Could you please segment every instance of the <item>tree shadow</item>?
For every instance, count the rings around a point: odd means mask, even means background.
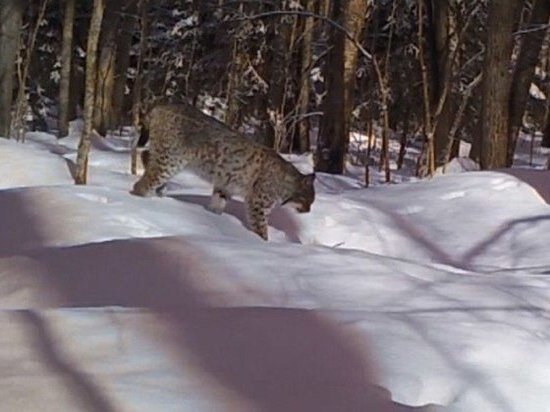
[[[80,402],[80,406],[85,410],[96,412],[115,412],[115,408],[111,404],[109,400],[104,396],[98,386],[85,372],[81,371],[64,358],[56,347],[51,333],[48,328],[47,322],[35,311],[27,310],[17,311],[18,319],[31,328],[34,340],[34,344],[32,346],[44,361],[49,370],[53,370],[62,378],[64,383]]]
[[[550,171],[546,170],[540,170],[529,168],[513,168],[509,169],[499,169],[496,171],[513,176],[532,187],[542,198],[546,203],[550,204]]]
[[[458,259],[453,257],[438,246],[419,230],[413,222],[381,205],[371,202],[370,205],[380,212],[387,216],[394,222],[394,226],[406,234],[408,238],[414,240],[418,245],[428,252],[432,259],[436,262],[467,271],[484,272],[472,264],[473,260],[484,252],[495,242],[510,232],[519,225],[531,223],[533,224],[550,219],[550,214],[514,220],[504,224],[492,234],[479,242],[468,250]]]
[[[409,219],[390,210],[386,206],[372,201],[368,203],[379,212],[389,217],[393,222],[395,227],[405,233],[406,237],[413,240],[429,254],[432,259],[439,263],[465,270],[470,270],[468,265],[455,259],[433,242],[416,227]]]
[[[25,256],[41,266],[58,293],[54,307],[96,307],[113,306],[148,309],[169,323],[173,340],[169,342],[158,342],[168,348],[184,348],[192,351],[200,366],[218,381],[250,400],[262,411],[332,411],[336,410],[359,411],[393,411],[389,395],[376,387],[372,362],[368,357],[365,349],[353,344],[356,339],[318,312],[299,309],[219,306],[213,297],[220,296],[215,286],[216,278],[233,275],[228,273],[208,275],[201,262],[213,260],[181,238],[157,238],[137,240],[119,240],[96,244],[64,248],[49,248],[27,252]],[[242,292],[236,284],[231,301],[238,302]]]
[[[70,247],[42,247],[41,220],[47,217],[47,210],[41,209],[41,217],[29,212],[35,205],[25,204],[20,196],[12,196],[6,205],[4,193],[0,193],[0,210],[10,209],[10,223],[0,234],[0,244],[7,245],[12,239],[10,254],[22,257],[24,262],[32,262],[34,280],[45,289],[49,298],[33,308],[79,307],[83,308],[111,306],[146,309],[168,325],[170,340],[156,340],[158,347],[180,356],[183,362],[190,350],[200,366],[216,380],[251,402],[261,411],[371,411],[375,412],[415,410],[391,401],[389,393],[376,385],[376,371],[368,352],[368,340],[363,336],[354,336],[319,311],[284,308],[239,307],[244,296],[255,293],[254,288],[242,286],[228,268],[213,264],[216,260],[181,237],[118,240]],[[77,364],[64,360],[53,344],[46,327],[32,312],[24,312],[23,319],[34,327],[38,349],[44,360],[59,375],[72,378],[73,393],[91,410],[109,411],[114,409],[108,398],[94,383],[95,376],[87,375]],[[81,231],[94,222],[84,222]],[[259,295],[260,301],[269,301],[266,297]],[[24,227],[20,236],[14,234]],[[141,325],[146,333],[148,325]],[[152,333],[150,339],[158,339]]]
[[[432,335],[428,329],[421,322],[410,316],[403,314],[403,321],[407,323],[424,341],[438,353],[443,361],[448,364],[450,369],[458,372],[463,378],[465,382],[476,382],[477,389],[482,389],[485,400],[495,406],[497,411],[508,412],[516,412],[516,409],[512,407],[506,398],[495,384],[488,379],[484,379],[478,371],[457,359],[456,354],[448,348],[438,342]],[[459,393],[455,399],[462,395]]]
[[[550,214],[546,215],[543,215],[520,219],[513,220],[504,224],[492,234],[482,241],[478,243],[463,254],[462,260],[468,262],[469,262],[479,256],[498,240],[510,232],[519,225],[526,224],[536,224],[542,221],[550,220]]]

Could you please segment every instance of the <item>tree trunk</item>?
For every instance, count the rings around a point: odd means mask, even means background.
[[[237,129],[240,124],[240,107],[239,94],[245,58],[241,43],[239,39],[233,39],[232,43],[233,49],[232,57],[228,74],[227,89],[226,93],[227,97],[227,110],[225,116],[225,123],[229,125],[232,128]]]
[[[309,111],[310,94],[311,88],[310,81],[310,77],[312,58],[312,50],[314,23],[313,18],[306,18],[304,23],[301,50],[300,75],[300,88],[298,100],[298,108],[297,113],[300,118],[298,119],[297,142],[296,149],[298,153],[304,153],[310,149],[310,123],[309,119],[304,117]],[[314,0],[308,0],[305,7],[307,11],[314,12],[314,8],[315,4]]]
[[[75,174],[75,184],[87,184],[88,157],[90,146],[90,140],[93,127],[94,107],[97,83],[97,52],[102,20],[105,6],[104,0],[94,0],[87,45],[86,68],[86,84],[84,110],[84,128],[78,148],[76,169]]]
[[[446,93],[446,98],[441,111],[436,121],[434,136],[434,149],[435,167],[439,167],[445,162],[448,137],[453,124],[454,117],[457,107],[452,95],[452,87],[449,76],[452,76],[452,72],[446,72],[452,68],[452,63],[447,60],[453,58],[452,48],[455,41],[457,40],[452,37],[457,35],[456,30],[456,26],[453,22],[449,7],[449,0],[431,0],[430,35],[433,36],[433,48],[430,48],[433,54],[432,61],[436,61],[436,67],[431,71],[432,77],[437,77],[433,82],[433,93],[432,108],[435,110],[442,95]]]
[[[75,0],[66,0],[63,28],[63,37],[61,57],[61,68],[60,81],[59,104],[58,137],[64,137],[68,135],[69,117],[70,92],[71,76],[71,70],[73,42],[73,34],[75,11]]]
[[[100,50],[97,74],[97,84],[95,100],[94,119],[94,127],[101,135],[105,135],[108,129],[112,128],[113,120],[113,112],[112,101],[114,88],[115,70],[115,61],[117,50],[117,44],[116,39],[118,31],[119,19],[119,13],[121,9],[121,0],[111,0],[107,5],[101,31],[100,40]]]
[[[2,0],[0,3],[0,100],[0,137],[10,138],[11,112],[12,108],[16,58],[19,47],[19,40],[23,11],[26,2],[20,0]]]
[[[344,170],[344,160],[349,142],[350,118],[353,105],[353,94],[355,82],[358,53],[357,49],[342,31],[331,26],[330,33],[331,43],[333,47],[329,52],[325,70],[326,94],[323,109],[324,114],[321,120],[320,133],[317,146],[316,170],[334,174],[341,174]],[[335,0],[333,4],[332,15],[333,20],[340,23],[356,39],[360,38],[363,28],[368,3],[363,0]]]
[[[18,76],[18,91],[15,106],[15,111],[12,120],[11,129],[11,133],[15,135],[16,140],[25,141],[26,123],[26,114],[29,107],[27,91],[27,79],[39,29],[44,17],[49,0],[41,0],[39,5],[35,23],[30,32],[23,57],[18,62],[17,68]]]
[[[290,41],[292,29],[292,23],[289,21],[290,17],[283,16],[270,22],[268,29],[270,41],[268,43],[271,47],[267,66],[269,71],[269,87],[267,93],[267,105],[268,117],[271,127],[267,128],[266,144],[279,150],[285,145],[286,131],[283,123],[286,115],[285,111],[285,107],[286,80],[289,74],[288,66],[290,62],[288,57],[291,52]]]
[[[488,33],[483,71],[482,108],[481,124],[482,134],[480,161],[481,169],[490,169],[506,167],[507,163],[507,153],[509,125],[509,106],[510,90],[512,79],[509,68],[513,46],[513,30],[516,23],[517,9],[518,5],[512,3],[507,0],[491,0],[489,4],[488,19]]]
[[[514,72],[511,92],[510,97],[510,130],[508,146],[508,166],[512,165],[517,140],[522,124],[522,120],[529,96],[530,87],[534,76],[540,53],[546,34],[546,30],[535,30],[527,33],[523,35],[520,52],[517,61]],[[547,0],[535,0],[530,18],[529,27],[536,27],[542,25],[547,24],[550,17],[550,2]]]
[[[118,127],[123,123],[123,117],[124,109],[128,107],[125,103],[125,96],[127,81],[127,73],[130,61],[130,54],[136,19],[132,16],[137,12],[137,0],[128,0],[126,8],[124,10],[125,14],[122,21],[119,35],[117,36],[116,57],[115,61],[116,65],[114,83],[114,88],[112,100],[113,116],[112,118],[113,126]]]
[[[149,0],[140,0],[139,6],[140,18],[140,40],[138,61],[135,80],[132,93],[132,124],[136,135],[132,146],[131,159],[131,174],[137,174],[137,148],[142,133],[142,121],[143,81],[144,63],[148,45],[147,40],[149,32],[149,23],[148,18],[149,4]]]

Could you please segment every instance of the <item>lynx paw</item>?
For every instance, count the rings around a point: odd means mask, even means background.
[[[212,203],[207,206],[206,207],[207,210],[213,213],[220,215],[224,212],[224,207],[222,207],[219,205],[213,205]]]
[[[134,184],[133,188],[130,193],[139,196],[146,197],[150,197],[156,195],[161,197],[165,195],[166,189],[166,183],[156,188],[152,187],[141,179]]]
[[[209,204],[206,208],[210,211],[217,214],[222,214],[225,209],[227,202],[227,196],[220,192],[215,190],[212,196]]]

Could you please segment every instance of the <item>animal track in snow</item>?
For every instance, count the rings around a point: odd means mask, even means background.
[[[104,196],[100,196],[92,194],[86,193],[77,193],[77,196],[86,200],[94,202],[106,204],[110,202],[108,198]]]
[[[410,215],[419,213],[423,211],[424,209],[424,207],[420,206],[412,205],[414,206],[408,206],[398,211],[399,214],[404,215]]]
[[[493,181],[493,189],[499,191],[500,191],[512,188],[519,186],[519,183],[511,180],[504,180],[504,179],[500,181]]]
[[[441,196],[440,199],[445,200],[450,200],[463,197],[466,195],[466,192],[462,191],[458,191],[454,192],[451,192]]]

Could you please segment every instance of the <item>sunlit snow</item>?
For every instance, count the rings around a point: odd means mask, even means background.
[[[211,186],[185,171],[169,184],[167,197],[143,199],[128,194],[137,177],[129,174],[129,142],[121,138],[95,139],[90,159],[90,185],[73,186],[70,170],[77,142],[74,123],[72,137],[60,140],[42,133],[29,133],[26,144],[0,139],[0,410],[11,411],[385,411],[550,412],[550,234],[550,171],[456,172],[469,167],[456,163],[448,169],[454,173],[420,181],[365,189],[355,177],[319,175],[316,181],[317,198],[309,215],[297,215],[286,209],[275,210],[270,219],[270,242],[264,242],[245,228],[242,200],[232,200],[221,217],[205,210]],[[304,172],[311,169],[309,157],[290,157]]]

